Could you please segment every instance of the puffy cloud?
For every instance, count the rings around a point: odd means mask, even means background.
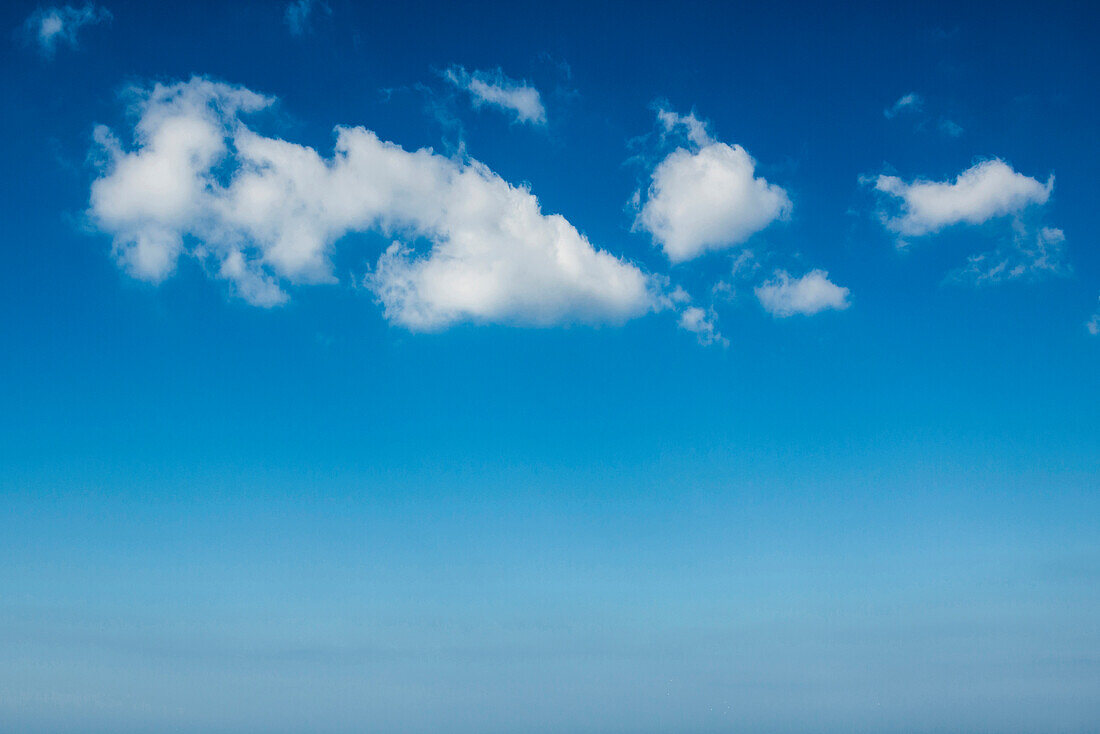
[[[438,329],[460,321],[539,325],[567,323],[616,323],[668,305],[664,281],[595,247],[562,216],[544,214],[529,189],[511,185],[478,161],[450,159],[425,149],[410,152],[362,127],[337,127],[333,156],[324,157],[310,147],[259,134],[242,119],[273,104],[273,99],[243,88],[198,77],[186,82],[133,91],[133,143],[128,151],[105,127],[95,132],[105,167],[91,189],[89,220],[113,237],[116,258],[133,276],[156,282],[171,274],[180,255],[200,260],[212,276],[229,281],[239,296],[262,307],[284,302],[287,284],[334,282],[330,255],[336,243],[351,232],[375,232],[397,241],[382,254],[366,282],[380,300],[389,319],[414,330]]]
[[[1086,328],[1091,335],[1096,336],[1100,335],[1100,310],[1098,310],[1089,320],[1086,324]]]
[[[444,78],[459,88],[469,93],[475,106],[486,104],[497,107],[514,114],[517,122],[544,125],[547,121],[546,113],[539,91],[525,81],[517,81],[505,76],[501,70],[468,72],[465,68],[455,65],[444,71]]]
[[[61,7],[39,8],[26,19],[24,29],[45,56],[52,56],[60,45],[67,45],[75,48],[77,44],[77,33],[83,27],[109,21],[113,17],[108,9],[88,3],[79,8],[67,5]]]
[[[728,340],[718,332],[716,324],[716,316],[712,310],[707,310],[694,306],[689,306],[681,311],[678,323],[680,327],[695,334],[700,344],[704,345],[719,344],[728,347]]]
[[[753,289],[757,298],[766,311],[777,317],[787,317],[797,314],[811,315],[827,309],[843,310],[849,306],[849,289],[835,285],[828,278],[828,273],[816,268],[799,278],[793,278],[784,270],[777,271],[772,279],[765,282]]]
[[[903,238],[927,235],[959,223],[980,224],[996,217],[1018,214],[1031,205],[1046,204],[1053,189],[1053,175],[1044,183],[1015,171],[1000,158],[980,162],[959,174],[953,182],[920,180],[906,182],[896,176],[882,175],[873,180],[876,191],[894,199],[901,212],[893,216],[880,208],[880,218],[885,226]]]
[[[1044,226],[1035,234],[1030,233],[1020,224],[1012,244],[994,251],[970,256],[966,265],[948,277],[953,280],[981,285],[1008,281],[1033,279],[1046,275],[1065,275],[1069,269],[1064,260],[1064,247],[1065,235],[1061,229]]]
[[[690,260],[709,251],[727,249],[741,244],[776,220],[788,216],[791,203],[784,189],[755,175],[755,160],[739,145],[731,145],[713,140],[704,124],[693,115],[682,116],[667,110],[658,110],[658,119],[667,132],[683,128],[689,141],[689,147],[679,147],[662,160],[652,171],[644,203],[639,192],[635,199],[640,206],[634,223],[635,229],[647,230],[673,263]]]
[[[883,114],[887,119],[891,119],[904,112],[915,112],[921,110],[923,106],[923,98],[919,95],[915,93],[908,93],[899,98],[893,105],[888,108],[884,109]]]

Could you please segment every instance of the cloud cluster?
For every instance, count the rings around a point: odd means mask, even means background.
[[[472,72],[467,71],[464,67],[455,65],[447,69],[443,75],[445,79],[460,89],[468,92],[476,108],[485,105],[493,106],[512,114],[517,122],[538,125],[545,125],[547,121],[546,111],[541,99],[539,91],[525,81],[518,81],[505,76],[501,70],[487,71],[476,70]]]
[[[110,21],[113,17],[108,9],[88,3],[79,8],[67,5],[60,7],[39,8],[28,17],[24,24],[24,30],[45,56],[53,56],[59,46],[66,45],[75,49],[77,42],[77,33],[84,27]]]
[[[883,194],[901,210],[893,215],[884,208],[880,209],[880,218],[885,226],[902,237],[916,237],[931,234],[957,223],[980,224],[994,218],[1018,214],[1031,205],[1045,204],[1051,195],[1054,180],[1052,176],[1044,183],[1015,171],[1000,158],[980,162],[959,174],[954,181],[930,181],[921,179],[907,183],[897,176],[879,175],[873,182],[875,190]]]
[[[785,318],[796,314],[809,315],[815,314],[827,309],[844,310],[850,305],[848,288],[835,285],[828,278],[828,273],[819,269],[815,269],[798,278],[792,278],[786,270],[778,270],[771,279],[754,288],[755,295],[765,310],[776,317]]]
[[[663,109],[658,111],[658,119],[666,133],[681,130],[686,134],[688,145],[674,150],[653,168],[644,200],[639,191],[637,199],[639,208],[633,227],[648,232],[673,264],[690,260],[710,251],[727,249],[741,244],[773,222],[788,215],[792,205],[784,189],[756,175],[754,159],[739,145],[730,145],[713,139],[702,122],[692,114],[685,116]]]
[[[396,241],[380,257],[365,282],[381,301],[388,319],[414,330],[434,330],[458,322],[546,325],[568,323],[617,323],[667,306],[663,281],[595,247],[562,216],[544,214],[529,189],[511,185],[478,161],[444,157],[426,148],[410,152],[362,127],[337,127],[334,154],[325,158],[312,148],[260,134],[247,125],[244,118],[271,105],[274,100],[241,87],[197,77],[185,82],[132,90],[133,143],[128,149],[104,126],[95,130],[104,168],[92,185],[89,219],[113,237],[116,259],[133,276],[156,282],[170,275],[181,255],[198,259],[212,276],[228,281],[242,298],[261,307],[285,302],[287,284],[335,282],[330,259],[335,244],[351,232],[374,232]]]

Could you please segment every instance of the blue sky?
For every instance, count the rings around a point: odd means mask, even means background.
[[[1100,260],[1096,209],[1097,11],[1082,4],[760,5],[545,5],[310,3],[4,5],[0,202],[0,652],[0,729],[25,732],[1088,732],[1100,727],[1100,380]]]

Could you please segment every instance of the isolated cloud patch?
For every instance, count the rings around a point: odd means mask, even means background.
[[[654,167],[644,199],[639,191],[637,198],[639,208],[633,227],[648,232],[673,263],[690,260],[710,251],[728,249],[741,244],[773,222],[788,215],[792,204],[784,189],[755,174],[755,160],[739,145],[729,145],[713,139],[702,122],[693,115],[683,116],[664,109],[658,111],[658,120],[667,133],[683,129],[689,145],[677,148]]]
[[[1029,232],[1026,227],[1019,225],[1011,244],[990,252],[968,256],[967,264],[950,275],[949,279],[959,282],[983,285],[1018,280],[1033,280],[1043,276],[1068,274],[1069,268],[1065,261],[1064,247],[1065,235],[1061,229],[1050,227],[1041,227],[1037,233]]]
[[[827,271],[815,269],[798,278],[792,278],[786,270],[778,270],[772,279],[766,281],[754,289],[755,295],[765,310],[776,317],[785,318],[796,314],[811,315],[828,309],[839,310],[845,309],[850,305],[848,288],[835,285],[829,280]]]
[[[895,103],[883,111],[884,116],[889,120],[905,112],[913,112],[921,110],[923,106],[923,98],[919,95],[915,93],[908,93],[899,98]]]
[[[1002,160],[996,158],[979,162],[961,173],[952,181],[930,181],[923,179],[907,182],[896,176],[886,175],[863,179],[864,183],[871,183],[881,196],[878,217],[886,228],[897,235],[897,244],[905,247],[909,239],[931,235],[956,225],[982,225],[997,219],[1011,218],[1012,237],[991,251],[969,256],[965,265],[949,274],[948,281],[980,285],[1017,280],[1030,280],[1047,275],[1065,274],[1069,270],[1064,257],[1065,234],[1059,228],[1037,225],[1034,212],[1049,201],[1054,185],[1053,174],[1044,182],[1017,172]]]
[[[956,224],[981,224],[991,219],[1020,213],[1029,206],[1046,204],[1051,194],[1054,182],[1053,175],[1044,183],[1015,171],[1000,158],[980,162],[959,174],[954,181],[930,181],[922,179],[907,182],[896,176],[880,175],[873,181],[875,190],[885,195],[887,204],[878,213],[885,227],[903,237],[916,237],[931,234]],[[891,203],[897,213],[889,213]]]
[[[351,232],[376,232],[395,240],[365,281],[382,303],[387,318],[412,330],[433,330],[464,321],[548,326],[565,323],[617,323],[668,305],[661,280],[595,247],[562,216],[544,214],[528,188],[513,186],[478,161],[447,158],[427,149],[408,151],[362,127],[337,127],[334,153],[326,158],[312,148],[254,132],[243,119],[271,105],[275,100],[242,87],[195,77],[191,81],[132,90],[132,145],[124,146],[107,128],[95,129],[103,169],[91,188],[89,219],[113,238],[116,259],[132,276],[155,282],[171,275],[181,255],[199,260],[211,276],[228,281],[239,296],[256,305],[270,306],[285,302],[289,284],[335,282],[330,257],[338,241]]]
[[[517,122],[543,126],[547,121],[546,111],[538,90],[524,81],[518,81],[505,76],[501,70],[468,72],[464,67],[455,65],[446,70],[443,75],[446,80],[468,93],[475,107],[486,105],[496,107],[512,114]]]
[[[284,21],[292,35],[299,36],[306,34],[311,28],[313,18],[320,12],[331,13],[329,6],[319,0],[294,0],[285,6],[284,15]]]
[[[707,346],[714,344],[719,344],[723,346],[728,346],[728,340],[717,330],[717,318],[713,310],[708,310],[695,306],[688,306],[681,311],[678,324],[681,328],[695,334],[700,344]]]
[[[28,36],[45,56],[52,57],[59,46],[66,45],[74,49],[77,45],[77,34],[84,27],[110,21],[113,17],[108,9],[88,3],[80,7],[68,6],[39,8],[28,17],[24,24],[24,30]]]

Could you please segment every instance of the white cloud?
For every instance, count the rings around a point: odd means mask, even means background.
[[[953,182],[918,180],[909,183],[895,176],[881,175],[874,179],[874,189],[894,199],[900,212],[893,216],[880,208],[880,218],[887,228],[903,237],[915,237],[935,233],[946,227],[961,223],[980,224],[996,217],[1019,214],[1029,206],[1045,204],[1053,189],[1053,175],[1045,184],[1015,171],[1000,158],[980,162],[959,174]]]
[[[704,345],[719,344],[728,347],[728,340],[718,332],[716,324],[716,316],[712,310],[707,310],[694,306],[689,306],[682,311],[678,322],[680,327],[695,334],[700,344]]]
[[[547,122],[546,112],[537,89],[523,81],[517,81],[505,76],[501,70],[468,72],[465,68],[455,65],[444,71],[444,78],[459,88],[469,93],[475,106],[486,104],[512,112],[517,122],[543,125]]]
[[[44,55],[51,57],[59,46],[64,45],[75,48],[77,44],[77,33],[82,27],[110,21],[112,16],[108,9],[88,3],[79,8],[67,5],[60,7],[39,8],[28,17],[23,26],[29,36],[38,46]]]
[[[915,93],[908,93],[899,98],[891,107],[884,109],[883,114],[887,119],[891,119],[897,116],[903,112],[915,112],[921,110],[923,106],[923,98],[919,95]]]
[[[297,36],[307,33],[310,29],[312,20],[317,10],[326,13],[331,12],[329,7],[324,3],[317,0],[294,0],[286,6],[284,13],[284,20],[291,34]]]
[[[828,278],[828,273],[816,268],[799,278],[792,279],[786,270],[778,270],[772,279],[763,283],[754,289],[757,298],[766,311],[777,317],[787,317],[797,314],[811,315],[827,309],[843,310],[849,306],[849,289],[835,285]]]
[[[1089,320],[1086,324],[1086,328],[1091,335],[1096,336],[1100,335],[1100,310],[1098,310]]]
[[[337,127],[334,155],[325,158],[312,148],[256,133],[241,118],[271,105],[274,100],[240,87],[196,77],[187,82],[135,90],[133,144],[129,151],[104,127],[95,134],[107,163],[91,190],[89,220],[113,237],[116,259],[133,276],[156,282],[171,274],[180,255],[198,259],[212,276],[229,281],[242,299],[266,307],[286,301],[288,284],[334,282],[330,257],[336,243],[349,233],[371,231],[395,239],[367,279],[390,320],[414,330],[432,330],[462,321],[538,325],[569,323],[617,323],[669,305],[664,281],[595,247],[562,216],[542,214],[537,199],[525,188],[511,185],[478,161],[447,158],[425,149],[410,152],[362,127]]]
[[[990,252],[969,256],[966,265],[948,277],[953,280],[981,285],[1008,281],[1033,279],[1046,275],[1063,275],[1068,273],[1069,269],[1064,260],[1064,247],[1065,235],[1061,229],[1049,227],[1042,227],[1037,234],[1033,234],[1020,224],[1012,244]]]
[[[642,204],[634,222],[635,229],[647,230],[673,263],[692,259],[710,251],[730,248],[741,244],[776,220],[788,216],[792,204],[783,188],[755,175],[755,160],[739,145],[730,145],[714,140],[700,121],[693,115],[682,116],[667,110],[658,110],[658,119],[668,133],[682,127],[690,143],[689,147],[679,147],[658,163],[651,173],[651,180],[643,203],[639,194],[634,200]]]

